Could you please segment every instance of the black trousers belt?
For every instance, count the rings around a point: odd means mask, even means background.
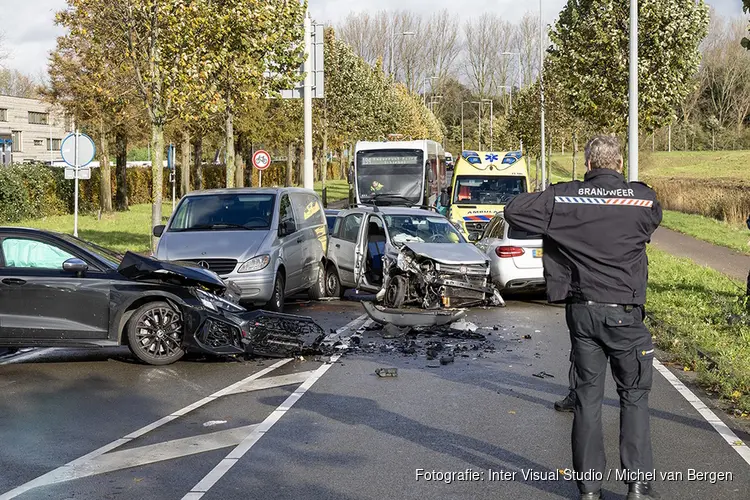
[[[626,311],[632,311],[637,305],[627,304],[601,303],[593,301],[576,299],[569,299],[567,303],[575,304],[579,304],[593,306],[600,306],[616,308],[622,308]]]

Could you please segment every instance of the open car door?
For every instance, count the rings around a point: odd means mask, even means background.
[[[354,258],[354,281],[358,290],[364,285],[364,276],[366,264],[367,248],[366,241],[367,243],[367,235],[366,218],[363,217],[357,240],[355,247]]]

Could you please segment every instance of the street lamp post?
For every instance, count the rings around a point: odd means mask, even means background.
[[[481,134],[482,128],[481,115],[482,101],[471,101],[472,104],[478,104],[479,106],[478,121],[478,151],[482,151],[481,142]]]
[[[543,23],[542,0],[540,0],[539,42],[540,50],[540,66],[539,70],[540,94],[540,101],[541,151],[542,188],[546,190],[546,172],[545,129],[545,103],[544,96],[543,73],[544,52],[543,33]]]
[[[432,91],[432,80],[437,79],[439,78],[437,76],[433,76],[431,77],[425,77],[423,81],[423,98],[425,107],[427,105],[426,92],[427,81],[429,80],[431,89]]]
[[[390,44],[390,59],[389,72],[392,77],[394,76],[393,70],[394,50],[394,42],[397,36],[412,36],[417,33],[410,31],[405,31],[400,33],[393,33],[391,37]]]
[[[461,106],[461,151],[462,153],[465,149],[464,140],[464,105],[465,103],[469,103],[471,101],[462,101]]]
[[[638,11],[638,0],[630,0],[630,19],[629,74],[630,79],[629,86],[629,109],[628,132],[628,181],[638,181],[638,131],[639,127],[638,120]]]
[[[493,100],[491,99],[485,99],[481,102],[489,102],[490,106],[490,151],[493,151],[493,117],[494,119]]]

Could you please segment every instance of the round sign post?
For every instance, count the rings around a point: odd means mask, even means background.
[[[61,154],[64,161],[72,168],[74,177],[74,230],[73,235],[78,238],[78,182],[82,175],[86,178],[90,178],[90,169],[86,172],[82,172],[83,168],[87,166],[94,159],[96,150],[94,142],[89,136],[82,134],[77,130],[73,133],[68,135],[61,143]]]
[[[271,157],[269,153],[264,150],[258,150],[253,154],[252,159],[252,163],[255,168],[259,171],[259,187],[263,186],[262,185],[262,171],[266,170],[270,166],[271,162]]]

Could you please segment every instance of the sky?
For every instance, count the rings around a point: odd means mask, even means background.
[[[0,5],[13,3],[12,8],[3,9],[3,21],[0,25],[0,31],[4,33],[4,50],[11,54],[2,64],[7,67],[37,76],[46,73],[48,53],[55,48],[56,38],[64,32],[54,24],[54,13],[66,6],[66,0],[28,0],[24,1],[0,0]],[[309,0],[312,17],[319,22],[337,23],[352,12],[404,9],[427,14],[436,10],[448,9],[460,21],[486,13],[494,13],[512,22],[521,18],[526,11],[538,12],[538,4],[513,0]],[[723,16],[735,16],[742,14],[742,0],[706,0]],[[545,22],[552,22],[565,3],[565,0],[542,0]]]

